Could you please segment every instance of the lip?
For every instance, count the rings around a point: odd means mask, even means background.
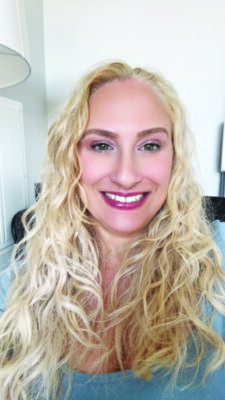
[[[105,192],[100,192],[101,195],[105,202],[110,206],[119,210],[132,210],[141,207],[145,202],[150,194],[150,192],[131,192],[127,193],[121,192],[115,192],[107,191]],[[126,203],[114,200],[106,196],[105,193],[109,193],[118,196],[125,197],[136,196],[144,193],[144,197],[143,197],[138,201],[133,202],[129,203]]]
[[[146,194],[150,192],[140,191],[142,192],[119,192],[109,191],[105,191],[100,193],[108,193],[119,196],[123,197],[136,196],[142,194]]]

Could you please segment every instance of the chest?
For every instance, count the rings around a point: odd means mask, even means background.
[[[102,334],[101,340],[101,344],[97,343],[90,348],[89,349],[84,345],[75,341],[71,344],[70,351],[71,356],[69,360],[68,365],[70,368],[84,373],[93,374],[101,374],[115,372],[120,371],[121,367],[118,355],[117,354],[115,340],[115,329],[107,330]],[[131,352],[129,352],[128,348],[123,348],[121,354],[121,360],[123,364],[123,368],[128,369],[130,368],[131,358]]]
[[[121,370],[121,364],[123,364],[123,368],[129,369],[131,364],[132,354],[130,347],[126,344],[126,340],[118,340],[118,336],[116,332],[116,327],[109,327],[107,322],[108,320],[107,314],[112,285],[115,273],[116,272],[109,268],[102,273],[102,287],[103,301],[106,313],[105,320],[100,334],[96,326],[92,326],[93,331],[97,333],[96,344],[92,334],[90,338],[90,342],[86,344],[74,339],[69,345],[70,358],[68,364],[70,368],[84,373],[95,374],[116,372]],[[129,279],[125,278],[120,281],[118,287],[118,293],[122,292],[129,286]],[[96,306],[96,303],[90,298],[86,305],[90,314]],[[89,336],[85,335],[85,340],[87,340]]]

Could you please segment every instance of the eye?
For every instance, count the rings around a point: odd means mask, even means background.
[[[148,152],[152,152],[160,149],[160,144],[153,142],[148,142],[141,146],[141,150],[143,150]]]
[[[102,152],[112,149],[112,146],[104,142],[100,142],[96,143],[92,143],[90,147],[91,147],[91,149],[101,152]]]

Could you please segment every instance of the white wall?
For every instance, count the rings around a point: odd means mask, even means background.
[[[194,161],[196,172],[196,177],[203,187],[205,195],[218,195],[220,181],[219,166],[221,125],[225,118],[225,0],[219,0],[64,0],[44,0],[44,22],[47,98],[48,113],[51,121],[55,111],[66,99],[79,76],[89,67],[103,60],[122,59],[132,64],[160,70],[176,87],[187,110],[191,128],[195,134],[198,151]]]
[[[25,0],[30,53],[31,57],[31,75],[25,82],[13,87],[6,89],[0,89],[0,96],[6,97],[23,102],[24,119],[25,141],[28,179],[28,188],[29,206],[34,202],[34,183],[40,181],[40,171],[44,150],[44,144],[47,134],[46,111],[46,99],[45,76],[44,53],[43,24],[43,5],[42,0],[35,1]]]

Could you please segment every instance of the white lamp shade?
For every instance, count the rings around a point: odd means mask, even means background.
[[[25,80],[29,76],[31,71],[28,44],[25,10],[24,0],[0,0],[0,88],[12,86]]]

